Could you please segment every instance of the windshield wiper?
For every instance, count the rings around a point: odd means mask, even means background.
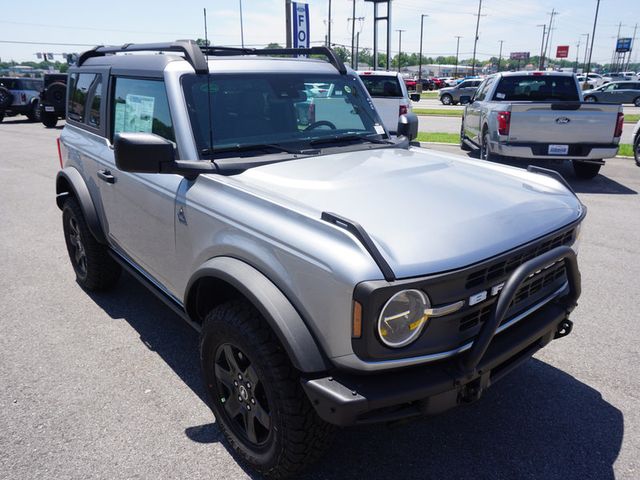
[[[208,155],[217,153],[251,151],[260,150],[265,151],[269,149],[291,154],[311,154],[318,153],[318,150],[312,149],[306,149],[304,150],[286,147],[278,144],[259,144],[245,145],[238,144],[219,148],[213,147],[212,149],[208,148],[201,150],[201,154]]]
[[[312,145],[319,145],[325,143],[337,143],[350,142],[358,140],[365,141],[370,143],[379,144],[394,144],[396,143],[390,140],[372,138],[366,135],[336,135],[315,139],[310,141],[309,144]]]

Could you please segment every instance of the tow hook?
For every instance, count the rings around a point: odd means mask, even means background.
[[[484,389],[482,384],[485,383],[486,385],[486,380],[483,382],[483,377],[481,376],[463,386],[459,393],[459,402],[468,404],[477,401],[481,396]]]
[[[554,339],[558,339],[566,336],[570,333],[571,333],[573,326],[573,322],[567,319],[564,319],[564,320],[560,322],[558,326],[555,334]]]

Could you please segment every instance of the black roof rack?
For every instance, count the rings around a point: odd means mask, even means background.
[[[76,65],[80,66],[90,58],[103,56],[114,53],[148,51],[167,52],[179,52],[184,54],[185,58],[193,67],[196,73],[206,75],[209,71],[205,55],[212,56],[259,55],[324,55],[333,66],[342,74],[346,74],[346,68],[344,64],[329,47],[313,47],[306,49],[265,49],[222,47],[215,46],[205,47],[200,47],[192,40],[179,40],[174,42],[161,43],[133,44],[129,43],[121,46],[98,46],[82,53]]]

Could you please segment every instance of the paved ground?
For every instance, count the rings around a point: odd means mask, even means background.
[[[197,335],[142,287],[126,276],[113,293],[87,296],[75,283],[62,238],[59,212],[55,206],[53,180],[59,165],[54,141],[59,131],[10,120],[0,124],[0,305],[0,479],[209,479],[251,478],[230,455],[205,401],[198,373]],[[305,477],[315,479],[365,478],[370,479],[640,479],[640,317],[638,310],[640,267],[640,170],[629,160],[616,159],[608,163],[594,182],[578,182],[565,172],[589,210],[580,256],[583,279],[583,297],[573,317],[576,325],[573,334],[552,344],[490,391],[476,404],[406,425],[360,427],[340,432],[323,462]]]
[[[451,133],[459,133],[461,125],[461,117],[441,116],[419,115],[419,132],[426,132]],[[632,144],[633,140],[633,131],[634,125],[629,123],[624,123],[623,132],[621,139],[621,143]]]

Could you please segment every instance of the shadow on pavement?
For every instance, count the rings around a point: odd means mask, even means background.
[[[476,404],[452,410],[444,414],[403,424],[356,427],[339,431],[332,448],[304,478],[322,479],[365,478],[372,479],[498,479],[503,478],[588,479],[614,479],[613,465],[620,451],[624,428],[622,412],[602,399],[600,393],[562,371],[534,358],[491,389]],[[124,274],[115,292],[90,295],[112,318],[125,320],[137,331],[143,344],[158,354],[204,402],[207,396],[201,382],[198,349],[198,334],[130,276]],[[185,435],[196,443],[222,442],[233,457],[238,460],[215,423],[212,414],[212,424],[185,427]],[[253,478],[258,478],[249,470],[244,471]]]

